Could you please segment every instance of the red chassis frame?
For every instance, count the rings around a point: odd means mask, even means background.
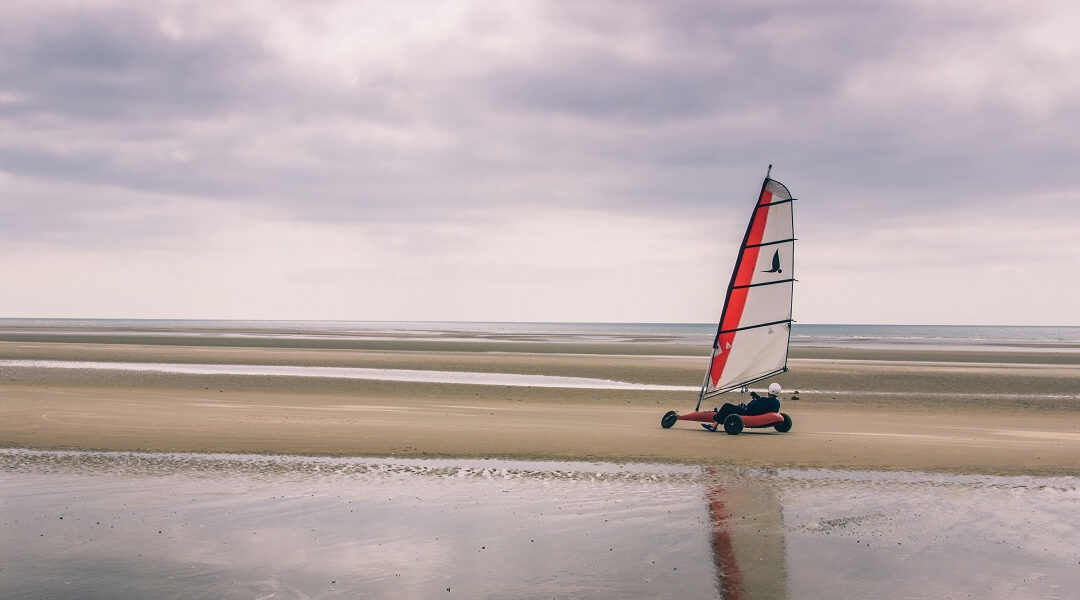
[[[777,412],[764,413],[766,414],[748,416],[744,415],[740,415],[743,421],[744,427],[752,428],[769,427],[784,421],[783,416]],[[717,413],[714,411],[698,411],[684,414],[678,416],[678,420],[689,421],[695,421],[709,423],[713,423]]]
[[[791,429],[792,422],[789,416],[783,413],[774,412],[757,415],[729,415],[723,423],[717,423],[718,426],[722,426],[727,433],[734,435],[739,434],[744,428],[763,428],[772,427],[783,433]],[[680,415],[670,410],[661,421],[662,428],[670,428],[679,420],[699,422],[709,424],[714,423],[714,417],[718,415],[716,411],[696,411]]]

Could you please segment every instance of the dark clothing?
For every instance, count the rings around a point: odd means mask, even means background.
[[[766,396],[760,396],[753,392],[749,392],[753,400],[746,405],[746,415],[758,415],[770,412],[779,412],[780,408],[780,400],[774,395],[770,394]]]
[[[771,412],[778,412],[780,409],[780,403],[778,398],[772,395],[764,396],[751,392],[752,401],[748,403],[736,405],[729,403],[725,403],[714,415],[713,420],[718,423],[723,423],[727,416],[734,414],[738,414],[744,416],[749,416],[765,414]]]
[[[713,415],[713,420],[718,424],[723,423],[728,416],[732,414],[736,414],[745,415],[745,404],[735,405],[730,403],[726,403]]]

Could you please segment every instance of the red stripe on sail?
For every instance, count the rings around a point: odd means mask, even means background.
[[[744,247],[742,257],[734,281],[736,289],[732,289],[727,304],[720,330],[730,330],[738,328],[742,317],[749,289],[736,287],[751,284],[756,267],[760,247]],[[764,205],[772,201],[772,192],[766,189],[762,194],[756,207],[746,245],[753,246],[761,243],[765,229],[769,207]],[[736,333],[735,332],[722,333],[717,340],[718,352],[714,355],[710,375],[712,387],[716,387],[722,375],[729,351],[728,345],[732,343]]]

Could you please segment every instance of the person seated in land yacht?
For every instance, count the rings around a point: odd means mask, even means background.
[[[754,392],[749,392],[752,399],[749,403],[735,405],[730,403],[725,403],[713,416],[714,424],[702,423],[703,427],[711,431],[717,431],[727,417],[732,414],[737,414],[741,416],[750,416],[780,411],[780,402],[777,396],[783,391],[779,383],[773,383],[768,387],[768,396],[762,396]]]

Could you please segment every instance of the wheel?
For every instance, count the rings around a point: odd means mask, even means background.
[[[661,420],[661,424],[663,428],[667,429],[672,427],[678,419],[678,414],[674,411],[669,411],[665,413]]]
[[[730,435],[737,435],[743,430],[744,424],[742,418],[738,415],[732,414],[727,417],[724,422],[724,431]]]
[[[784,418],[783,422],[775,424],[774,427],[776,431],[783,433],[790,431],[792,424],[792,420],[788,414],[784,413],[780,413],[783,418]]]

